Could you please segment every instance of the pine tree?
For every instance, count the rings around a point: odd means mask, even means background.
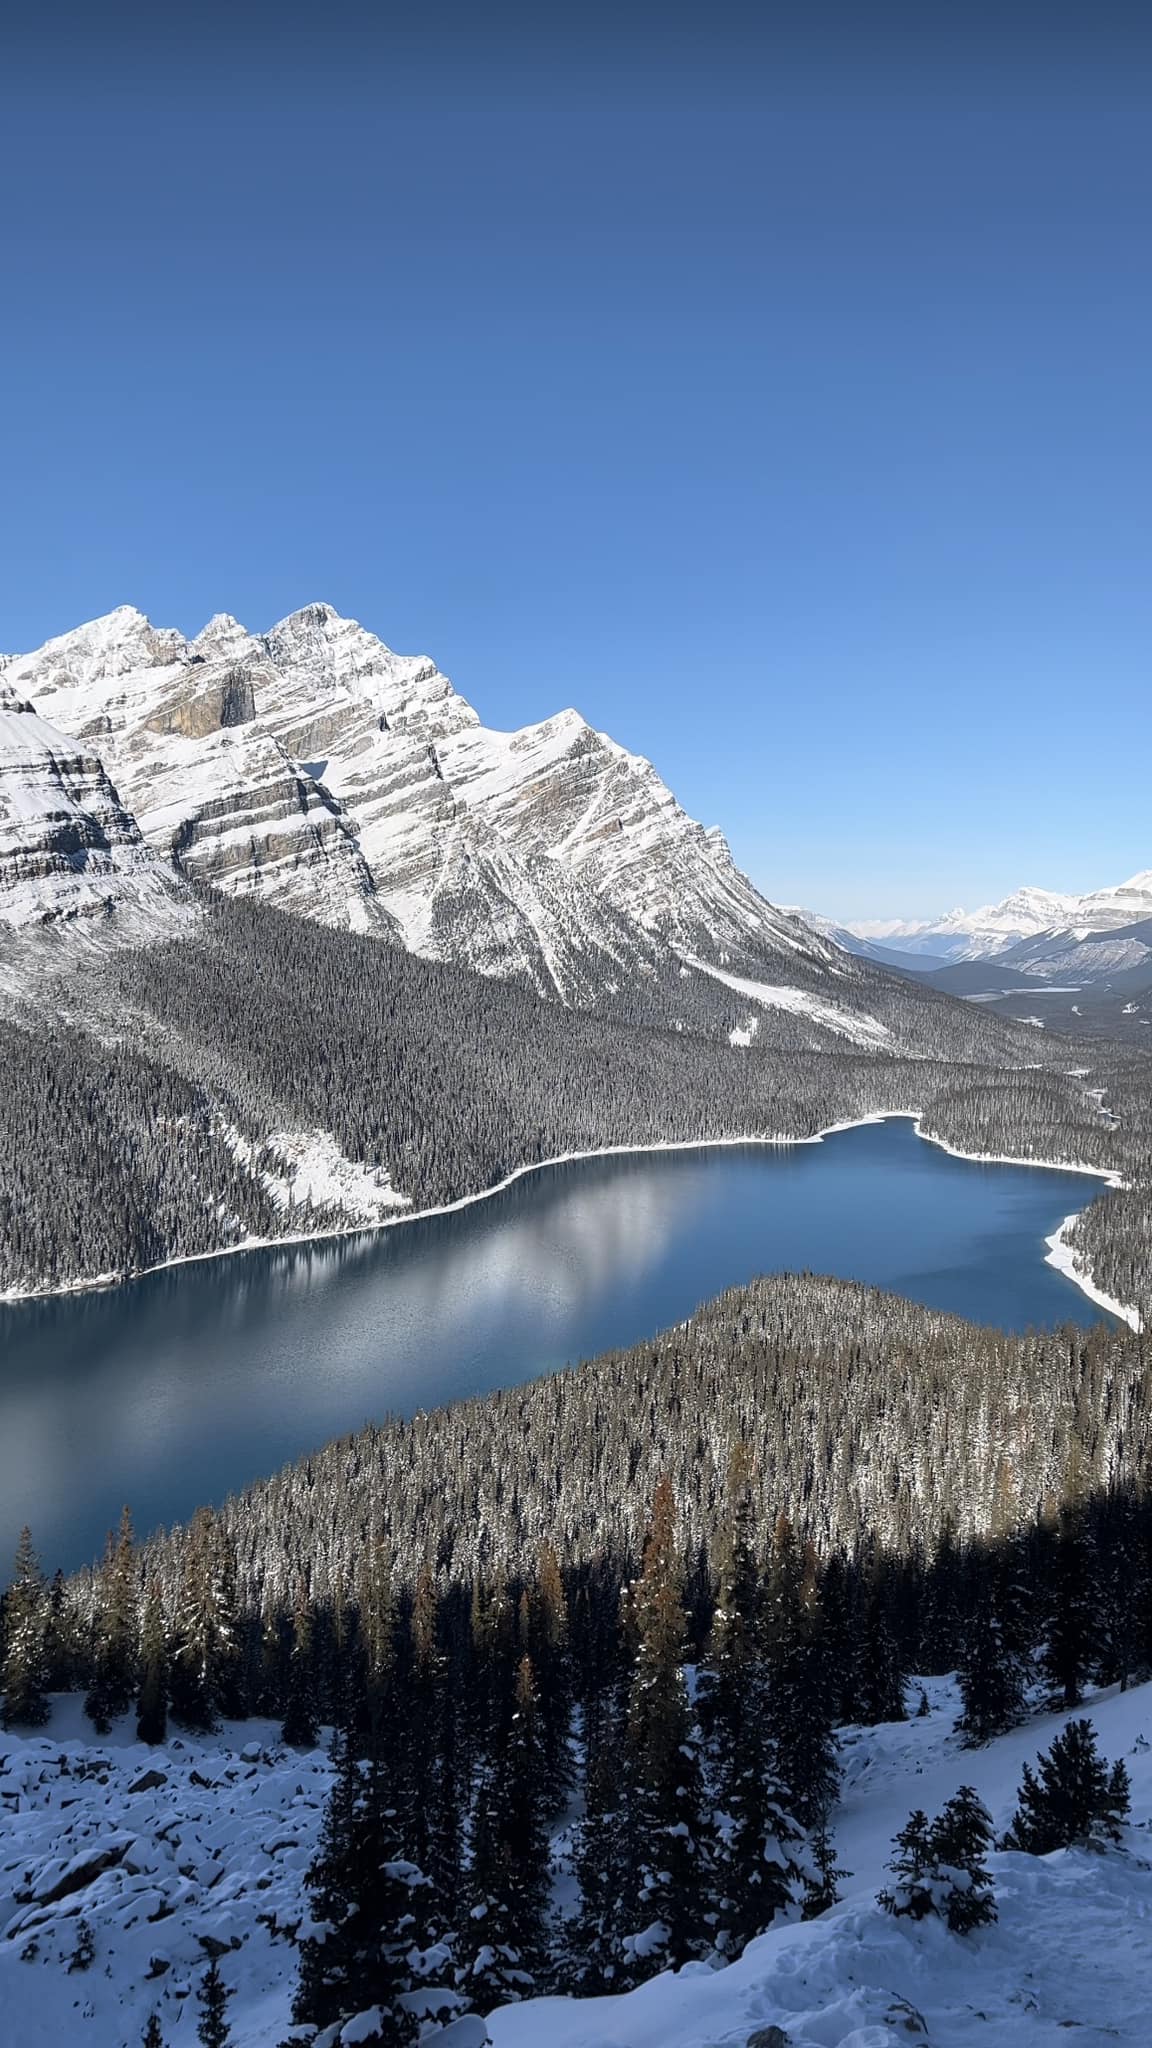
[[[281,1730],[281,1739],[288,1746],[307,1748],[316,1745],[318,1731],[313,1666],[314,1642],[313,1618],[307,1582],[302,1579],[299,1586],[293,1615],[292,1648],[288,1669],[286,1705]]]
[[[171,1712],[180,1725],[196,1732],[212,1732],[218,1725],[220,1712],[239,1712],[243,1705],[238,1686],[239,1640],[233,1561],[228,1542],[210,1509],[198,1510],[188,1533],[174,1635],[174,1651],[171,1664]]]
[[[46,1636],[48,1604],[43,1577],[29,1531],[25,1526],[20,1538],[13,1578],[4,1601],[3,1634],[4,1651],[0,1672],[0,1687],[4,1695],[4,1727],[40,1727],[48,1720],[50,1708],[46,1692]]]
[[[682,1668],[684,1629],[681,1564],[676,1541],[676,1507],[671,1481],[665,1476],[656,1487],[641,1576],[633,1592],[632,1617],[637,1646],[629,1698],[627,1749],[630,1828],[636,1862],[636,1883],[624,1909],[635,1925],[623,1944],[633,1981],[709,1953],[711,1933],[702,1922],[708,1887],[709,1844],[703,1816],[701,1776]]]
[[[580,1894],[580,1908],[567,1929],[567,1959],[563,1984],[559,1988],[572,1995],[593,1996],[619,1988],[621,1980],[620,1903],[628,1893],[631,1861],[625,1793],[624,1707],[611,1690],[588,1720],[588,1754],[583,1817],[578,1827],[575,1865]]]
[[[992,1585],[984,1585],[969,1631],[960,1671],[960,1683],[963,1711],[957,1725],[967,1747],[978,1746],[1018,1725],[1024,1719],[1026,1698],[1025,1673],[1021,1660],[996,1611]]]
[[[894,1839],[894,1854],[888,1866],[895,1882],[878,1893],[878,1901],[890,1914],[920,1920],[933,1911],[932,1877],[933,1873],[932,1833],[927,1814],[921,1808],[913,1811],[904,1827]]]
[[[963,1786],[945,1806],[931,1832],[931,1851],[942,1892],[937,1904],[951,1932],[966,1933],[997,1918],[992,1882],[985,1859],[995,1837],[990,1816],[972,1786]]]
[[[546,1989],[549,1870],[547,1764],[532,1662],[525,1656],[517,1669],[512,1714],[507,1736],[483,1775],[474,1830],[467,1954],[462,1957],[461,1986],[475,2009],[485,2013],[497,2005],[533,1996]]]
[[[1038,1758],[1039,1777],[1025,1764],[1016,1813],[1004,1840],[1004,1847],[1040,1855],[1090,1839],[1117,1840],[1131,1800],[1127,1769],[1120,1759],[1110,1769],[1098,1753],[1095,1728],[1089,1719],[1070,1720],[1047,1752]]]
[[[149,2017],[142,2040],[142,2048],[165,2048],[159,2017],[154,2011]]]
[[[861,1719],[867,1725],[906,1720],[905,1692],[905,1672],[897,1643],[890,1624],[882,1591],[876,1587],[869,1602],[860,1658]]]
[[[1081,1701],[1084,1682],[1092,1666],[1096,1647],[1096,1619],[1099,1608],[1099,1589],[1094,1545],[1082,1506],[1070,1505],[1061,1512],[1050,1568],[1052,1592],[1043,1664],[1045,1673],[1059,1690],[1064,1707],[1074,1707]]]
[[[140,1659],[141,1674],[137,1706],[137,1741],[153,1745],[164,1742],[167,1734],[169,1683],[169,1667],[167,1639],[159,1586],[155,1582],[150,1585],[146,1599],[141,1636]]]
[[[323,1821],[317,1854],[308,1874],[311,1914],[316,1930],[301,1941],[299,1975],[293,2010],[294,2022],[323,2030],[378,2006],[382,2016],[376,2039],[382,2048],[405,2048],[416,2039],[417,2024],[401,2000],[414,1986],[409,1958],[412,1891],[427,1880],[402,1856],[388,1774],[379,1752],[365,1763],[356,1758],[347,1733],[340,1733],[333,1744],[336,1776]]]
[[[550,1816],[555,1817],[564,1810],[574,1782],[571,1742],[572,1722],[572,1698],[567,1601],[559,1561],[554,1547],[546,1541],[539,1549],[530,1609],[530,1628],[526,1648],[532,1659],[538,1691],[547,1788]]]
[[[99,1732],[107,1732],[114,1718],[128,1711],[136,1691],[138,1624],[135,1542],[130,1509],[124,1506],[117,1535],[109,1535],[105,1558],[97,1580],[93,1635],[93,1671],[84,1709]]]
[[[735,1446],[729,1467],[724,1539],[719,1565],[719,1585],[708,1654],[701,1676],[701,1715],[709,1743],[719,1813],[712,1902],[716,1946],[726,1955],[735,1956],[783,1910],[799,1906],[804,1894],[803,1876],[793,1853],[802,1835],[778,1780],[769,1713],[769,1663],[765,1637],[770,1630],[776,1656],[787,1655],[787,1637],[798,1628],[797,1572],[790,1525],[778,1524],[774,1568],[766,1603],[754,1550],[755,1512],[749,1456],[743,1444]]]
[[[197,2033],[202,2048],[226,2048],[231,2036],[227,2019],[227,2004],[231,1994],[221,1975],[218,1961],[214,1956],[200,1981],[196,1998],[200,2009]]]

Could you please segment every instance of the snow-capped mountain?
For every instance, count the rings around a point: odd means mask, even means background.
[[[1063,893],[1025,886],[1001,901],[970,912],[958,909],[939,919],[917,923],[894,920],[844,921],[843,930],[858,941],[881,942],[886,951],[951,961],[991,959],[1024,941],[1047,934],[1067,934],[1076,943],[1089,935],[1114,931],[1152,918],[1152,870],[1142,871],[1120,885],[1080,894]],[[830,921],[813,918],[815,929],[826,930]]]
[[[36,714],[30,702],[0,684],[0,926],[12,932],[79,922],[94,928],[112,922],[129,931],[148,933],[171,921],[187,891],[171,867],[143,839],[135,820],[123,805],[95,749],[65,735]]]
[[[190,641],[125,606],[4,663],[4,682],[99,760],[148,847],[175,871],[232,893],[256,893],[309,918],[397,939],[412,950],[502,974],[525,974],[544,992],[577,1002],[676,952],[716,962],[762,963],[767,955],[826,971],[839,957],[826,941],[768,903],[736,867],[722,835],[690,820],[650,764],[595,730],[573,709],[511,734],[489,730],[430,659],[397,655],[358,623],[315,603],[258,636],[220,614]]]

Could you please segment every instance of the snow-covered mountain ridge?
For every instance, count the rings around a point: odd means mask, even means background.
[[[937,919],[918,921],[884,920],[845,920],[839,925],[816,914],[802,913],[823,934],[841,933],[867,951],[881,944],[888,951],[955,961],[993,958],[1025,939],[1060,933],[1077,942],[1090,935],[1113,931],[1152,918],[1152,869],[1145,869],[1121,884],[1076,895],[1025,886],[1000,901],[969,912],[959,909]]]
[[[680,950],[723,964],[781,957],[829,974],[839,958],[834,947],[767,902],[736,867],[722,835],[689,819],[653,767],[568,709],[513,734],[488,730],[431,659],[398,655],[358,623],[314,603],[258,636],[221,613],[190,640],[125,606],[3,663],[3,683],[101,764],[142,844],[173,871],[232,893],[253,893],[319,921],[388,937],[427,957],[454,959],[495,974],[525,974],[542,992],[578,1002]]]
[[[31,703],[0,682],[0,925],[17,930],[38,926],[97,925],[116,916],[144,934],[172,923],[187,892],[168,863],[144,841],[134,818],[124,807],[94,746],[67,738],[37,715]]]

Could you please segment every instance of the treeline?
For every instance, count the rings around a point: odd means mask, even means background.
[[[1108,1101],[1122,1104],[1113,1121],[1077,1076],[1051,1068],[1016,1069],[860,1052],[783,1012],[763,1012],[759,1039],[748,1049],[716,1043],[690,1009],[680,1030],[546,1004],[529,990],[311,924],[254,902],[209,898],[195,938],[112,955],[88,995],[93,1031],[0,1022],[0,1291],[123,1273],[257,1238],[342,1226],[339,1209],[277,1207],[260,1177],[267,1137],[289,1125],[331,1132],[348,1157],[387,1177],[422,1208],[491,1187],[513,1169],[571,1151],[743,1135],[808,1135],[828,1124],[885,1109],[924,1109],[926,1127],[964,1148],[1082,1159],[1147,1175],[1147,1065],[1109,1069]],[[1088,1247],[1093,1261],[1134,1264],[1143,1245],[1140,1214],[1116,1207]],[[955,1051],[958,1021],[978,1034],[979,1014],[934,996],[927,1008],[941,1022],[941,1051]],[[1007,1058],[998,1028],[980,1039],[989,1057]],[[675,976],[667,1001],[704,978]],[[732,1021],[748,1016],[748,1002],[733,996]]]
[[[549,1377],[436,1411],[367,1428],[252,1486],[221,1509],[245,1606],[253,1612],[288,1601],[303,1572],[323,1598],[347,1597],[360,1548],[374,1529],[388,1545],[398,1575],[410,1580],[429,1556],[440,1573],[458,1575],[525,1569],[546,1537],[568,1561],[606,1544],[625,1556],[637,1550],[637,1519],[662,1472],[673,1479],[688,1540],[711,1548],[723,1504],[728,1447],[739,1439],[752,1447],[757,1509],[765,1523],[781,1512],[824,1552],[876,1541],[892,1552],[930,1551],[946,1527],[965,1540],[1030,1519],[1066,1491],[1069,1473],[1101,1490],[1138,1481],[1152,1455],[1152,1354],[1145,1339],[1099,1326],[1009,1337],[855,1284],[785,1274],[732,1291],[652,1340]],[[179,1575],[188,1533],[178,1530],[155,1544],[156,1567],[169,1583]]]
[[[625,1988],[670,1965],[725,1962],[775,1920],[819,1914],[836,1899],[837,1726],[904,1719],[925,1704],[908,1674],[960,1670],[962,1741],[974,1746],[1022,1722],[1034,1706],[1076,1707],[1089,1683],[1125,1683],[1152,1670],[1152,1500],[1137,1488],[1084,1491],[1073,1469],[1064,1496],[990,1540],[959,1541],[946,1526],[933,1547],[896,1557],[866,1536],[849,1552],[803,1542],[787,1516],[764,1517],[754,1456],[741,1441],[731,1445],[710,1543],[699,1543],[667,1475],[630,1504],[641,1535],[634,1551],[592,1539],[566,1564],[546,1540],[522,1572],[438,1571],[432,1551],[409,1578],[377,1527],[360,1542],[347,1592],[326,1598],[303,1573],[289,1601],[257,1613],[244,1603],[234,1541],[221,1517],[199,1513],[177,1555],[137,1549],[126,1517],[80,1609],[60,1582],[45,1585],[26,1537],[3,1605],[0,1680],[8,1726],[42,1725],[49,1687],[83,1685],[96,1730],[128,1711],[145,1742],[252,1712],[280,1717],[285,1744],[309,1745],[334,1723],[337,1771],[303,1920],[277,1930],[298,1944],[297,2040],[374,2011],[361,2038],[391,2048],[416,2040],[417,2017],[480,2010],[550,1990],[587,1994]],[[1013,1844],[1038,1851],[1119,1821],[1126,1789],[1074,1728],[1036,1777],[1026,1772]],[[972,1924],[948,1872],[979,1871],[986,1826],[978,1812],[951,1808],[934,1824],[915,1814],[901,1837],[890,1910],[941,1913],[957,1932]],[[566,1820],[565,1887],[557,1889],[552,1835]]]

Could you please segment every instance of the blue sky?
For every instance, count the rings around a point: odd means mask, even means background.
[[[105,34],[21,39],[0,106],[1,646],[20,649],[123,601],[188,630],[223,608],[257,628],[318,596],[361,618],[399,649],[431,652],[492,725],[517,725],[569,703],[654,760],[691,811],[725,827],[737,856],[769,894],[847,915],[922,913],[997,896],[1022,881],[1085,889],[1152,865],[1148,772],[1152,738],[1152,162],[1146,53],[1104,10],[1051,11],[1044,39],[996,37],[993,11],[920,9],[868,40],[835,21],[773,40],[753,16],[713,9],[572,23],[431,12],[393,39],[351,10],[220,17],[201,7],[194,31],[160,38],[98,9]]]

